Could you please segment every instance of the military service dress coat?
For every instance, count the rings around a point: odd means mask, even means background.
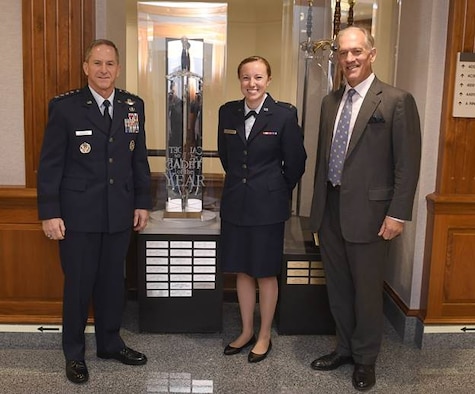
[[[275,101],[269,94],[264,102],[247,140],[245,134],[244,111],[244,100],[228,102],[221,107],[219,113],[218,138],[218,149],[221,162],[226,173],[220,212],[221,218],[236,225],[245,226],[267,225],[286,221],[290,216],[290,205],[291,193],[305,170],[306,154],[303,143],[303,136],[297,120],[297,109],[291,104]]]
[[[38,175],[38,206],[40,219],[62,218],[67,229],[80,232],[119,232],[131,227],[133,222],[134,209],[151,209],[150,184],[150,172],[145,141],[144,122],[144,104],[141,98],[123,90],[115,89],[112,124],[109,131],[100,110],[88,86],[82,89],[75,90],[52,99],[49,105],[49,118],[44,137]]]

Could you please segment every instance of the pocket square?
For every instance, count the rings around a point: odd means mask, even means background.
[[[370,118],[368,123],[385,123],[385,122],[384,118],[380,115],[379,114],[375,114]]]

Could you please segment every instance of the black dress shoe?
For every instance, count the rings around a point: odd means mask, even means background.
[[[269,341],[269,345],[267,351],[263,354],[257,354],[251,351],[250,352],[248,356],[248,362],[251,363],[256,363],[261,361],[265,359],[269,353],[272,347],[272,343],[273,342]]]
[[[352,381],[353,385],[355,389],[361,391],[365,391],[370,390],[374,386],[376,381],[375,374],[375,365],[369,365],[355,364],[354,369]]]
[[[225,347],[224,352],[225,355],[234,355],[239,353],[244,349],[252,345],[256,342],[256,338],[254,334],[247,343],[246,343],[241,347],[234,347],[229,344]]]
[[[351,356],[343,356],[335,352],[331,353],[323,356],[315,360],[311,364],[311,368],[315,370],[327,371],[336,369],[342,365],[347,364],[352,364],[353,360]]]
[[[69,380],[74,383],[79,384],[87,382],[89,377],[88,372],[86,365],[84,361],[68,360],[70,361],[66,361],[66,375]]]
[[[124,364],[131,365],[144,365],[147,361],[147,357],[143,354],[125,346],[120,352],[114,353],[108,353],[98,352],[97,355],[99,358],[106,359],[114,359]]]

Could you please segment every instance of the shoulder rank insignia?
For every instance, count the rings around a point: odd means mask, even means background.
[[[74,95],[80,92],[82,90],[78,89],[74,89],[67,92],[61,93],[57,95],[53,98],[55,100],[60,99]]]
[[[139,96],[128,91],[123,89],[118,89],[118,91],[124,94],[134,97],[139,97]]]

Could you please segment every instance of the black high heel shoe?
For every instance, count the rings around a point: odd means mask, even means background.
[[[229,344],[225,347],[224,352],[225,355],[234,355],[239,353],[244,349],[252,345],[256,342],[256,338],[254,334],[247,343],[246,343],[241,347],[234,347]]]
[[[257,354],[252,352],[252,349],[250,352],[248,356],[248,362],[251,363],[256,363],[261,361],[265,359],[269,353],[272,347],[272,343],[270,339],[269,344],[267,351],[263,354]]]

